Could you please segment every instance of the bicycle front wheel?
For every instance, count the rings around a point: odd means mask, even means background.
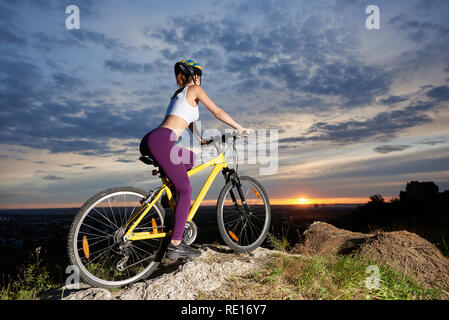
[[[217,219],[220,233],[225,243],[233,250],[239,252],[250,252],[260,246],[267,236],[271,220],[271,210],[268,197],[262,185],[254,178],[247,176],[242,176],[239,178],[241,183],[240,189],[230,181],[224,186],[219,196],[217,204]]]
[[[159,264],[163,251],[164,239],[160,238],[125,242],[123,237],[127,230],[126,223],[131,216],[141,208],[140,201],[148,196],[145,191],[131,187],[116,187],[100,192],[91,198],[81,207],[72,224],[68,239],[68,253],[71,264],[78,267],[80,277],[87,283],[96,287],[110,288],[125,286],[150,275]],[[164,226],[165,211],[157,201],[139,224],[135,230],[144,231],[153,231],[155,226],[160,227]]]

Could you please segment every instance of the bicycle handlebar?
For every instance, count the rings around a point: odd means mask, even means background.
[[[218,135],[210,137],[211,142],[220,141],[223,143],[225,143],[227,139],[233,137],[231,138],[236,139],[237,135],[234,133],[226,133],[222,135]]]
[[[225,143],[228,138],[233,138],[233,140],[235,140],[241,138],[245,138],[250,133],[244,130],[243,135],[244,133],[248,134],[246,136],[237,134],[236,132],[226,133],[222,135],[218,135],[210,137],[211,143],[216,141],[220,141],[220,139],[222,143]]]

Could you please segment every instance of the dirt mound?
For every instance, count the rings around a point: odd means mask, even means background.
[[[305,239],[304,243],[293,250],[294,252],[315,254],[318,253],[323,255],[332,254],[337,254],[345,248],[354,244],[365,241],[365,240],[372,235],[352,232],[343,229],[339,229],[327,223],[321,222],[314,222],[304,233]]]
[[[416,276],[425,284],[430,284],[437,285],[441,287],[449,287],[449,260],[443,256],[436,246],[415,234],[406,231],[382,232],[371,234],[358,233],[340,229],[323,222],[314,222],[303,234],[305,238],[302,244],[298,245],[294,250],[294,252],[325,255],[330,254],[336,254],[340,255],[353,254],[366,257],[376,262],[383,263],[399,271]]]

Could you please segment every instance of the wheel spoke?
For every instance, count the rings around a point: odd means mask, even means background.
[[[112,286],[119,282],[120,284],[129,283],[147,274],[152,266],[157,263],[154,259],[163,242],[163,238],[143,240],[139,240],[126,244],[122,238],[126,231],[124,225],[136,211],[135,203],[139,202],[148,195],[143,192],[128,191],[128,189],[138,190],[133,188],[123,188],[123,192],[117,187],[98,194],[98,198],[92,202],[90,207],[85,204],[86,209],[77,215],[81,215],[77,227],[70,230],[75,233],[70,237],[73,257],[69,256],[72,262],[83,267],[84,273],[81,274],[83,278],[88,278],[88,282],[101,286]],[[154,205],[136,228],[149,228],[153,218],[159,227],[164,226],[164,210],[158,205]],[[128,259],[123,266],[125,268],[122,272],[117,269],[118,264],[122,262],[128,253]]]
[[[223,224],[221,231],[225,241],[235,249],[253,246],[261,243],[265,237],[268,230],[269,213],[265,203],[266,199],[265,195],[261,188],[252,180],[241,177],[241,193],[238,192],[237,186],[232,186],[227,189],[225,196],[219,201],[222,201],[219,213],[219,223]],[[231,200],[231,190],[235,197],[237,206],[235,206]],[[244,199],[246,201],[246,205],[242,204]],[[232,236],[232,232],[235,235],[237,240]],[[240,198],[240,194],[245,198]]]

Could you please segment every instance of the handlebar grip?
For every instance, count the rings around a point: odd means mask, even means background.
[[[231,138],[231,137],[235,139],[237,136],[236,134],[232,133],[224,133],[226,134],[214,136],[210,137],[210,140],[213,141],[222,141],[220,142],[225,143],[227,139],[227,138]]]

